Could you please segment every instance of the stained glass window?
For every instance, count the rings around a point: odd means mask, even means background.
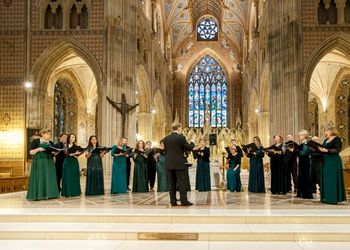
[[[206,118],[212,127],[227,127],[227,80],[224,71],[215,59],[209,56],[205,56],[196,64],[191,73],[189,79],[188,92],[189,90],[189,127],[203,127]]]
[[[198,24],[197,28],[198,40],[208,40],[210,41],[217,40],[218,31],[218,27],[216,23],[213,19],[204,19]]]
[[[54,97],[54,140],[58,142],[59,135],[65,132],[66,118],[66,114],[65,116],[66,110],[66,98],[65,98],[63,90],[62,85],[59,81],[55,84]]]

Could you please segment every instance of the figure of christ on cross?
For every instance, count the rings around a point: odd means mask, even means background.
[[[122,93],[121,98],[121,102],[119,103],[112,101],[108,96],[106,97],[108,102],[111,104],[114,109],[115,109],[121,114],[122,118],[122,137],[125,137],[125,131],[126,115],[131,111],[135,109],[139,104],[137,104],[133,105],[133,106],[126,103],[126,97],[124,93]]]

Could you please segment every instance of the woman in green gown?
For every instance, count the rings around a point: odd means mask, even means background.
[[[342,161],[339,155],[342,148],[342,143],[341,139],[335,133],[333,127],[330,127],[325,130],[326,139],[323,144],[323,147],[319,147],[319,150],[323,153],[324,157],[323,164],[321,168],[320,179],[320,188],[321,202],[331,204],[336,204],[346,200],[346,196],[344,182]]]
[[[53,154],[48,148],[53,146],[53,144],[50,140],[51,134],[50,130],[44,129],[40,131],[40,138],[36,139],[31,142],[30,149],[30,155],[34,156],[32,161],[29,182],[28,190],[26,198],[29,200],[39,200],[57,198],[59,197],[56,174],[55,165],[53,158]]]
[[[265,184],[264,171],[263,162],[264,154],[263,149],[260,138],[256,135],[253,139],[253,143],[257,146],[257,150],[254,152],[250,152],[248,149],[247,156],[247,157],[251,159],[249,161],[250,163],[249,174],[248,191],[254,193],[265,193]]]
[[[133,185],[133,192],[147,192],[149,191],[148,186],[148,177],[147,160],[148,156],[145,152],[145,142],[141,140],[139,141],[138,141],[135,149],[133,158],[134,162],[134,166]]]
[[[203,192],[211,191],[210,160],[210,151],[208,147],[206,147],[206,141],[203,139],[201,139],[198,151],[197,161],[196,176],[196,190]]]
[[[87,196],[99,195],[103,195],[104,193],[104,181],[103,170],[102,159],[105,155],[105,151],[97,152],[93,152],[93,150],[100,147],[96,136],[90,136],[89,141],[88,149],[85,153],[85,157],[88,159],[87,162],[86,191],[85,194]]]
[[[61,195],[67,197],[75,197],[81,195],[80,176],[80,169],[79,167],[78,156],[82,153],[79,151],[80,147],[76,145],[76,134],[69,134],[67,140],[68,149],[67,155],[64,161],[62,171],[62,190]]]
[[[232,192],[241,192],[242,188],[240,176],[241,166],[241,156],[237,151],[237,150],[236,146],[232,146],[231,145],[230,150],[231,153],[229,157],[229,161],[227,173],[227,189]]]
[[[126,152],[125,154],[126,147],[123,143],[123,138],[119,138],[117,142],[117,145],[114,145],[111,151],[111,155],[113,156],[112,175],[111,186],[111,194],[126,193],[127,193],[127,185],[126,180],[127,182],[126,171]]]
[[[160,143],[160,152],[156,153],[155,158],[157,160],[156,164],[157,182],[157,192],[168,192],[167,172],[167,170],[165,164],[166,156],[164,150],[164,144],[162,140]]]

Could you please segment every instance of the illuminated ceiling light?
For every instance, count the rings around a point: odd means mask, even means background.
[[[24,83],[24,87],[27,89],[32,89],[33,87],[33,83],[31,81],[27,81]]]

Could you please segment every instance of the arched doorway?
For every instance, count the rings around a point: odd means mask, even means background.
[[[97,107],[101,96],[101,92],[102,71],[96,59],[84,45],[73,39],[67,38],[57,42],[43,52],[34,65],[31,76],[34,82],[33,87],[27,94],[27,127],[34,128],[49,128],[52,130],[56,140],[60,133],[73,133],[77,135],[77,142],[79,145],[86,146],[90,135],[97,135],[100,141],[104,142],[104,138],[99,134],[98,125],[102,115],[98,115],[97,110],[103,110]],[[81,166],[85,166],[85,157],[80,157]]]
[[[316,127],[312,124],[318,124],[318,128],[313,128],[320,133],[326,127],[330,125],[335,126],[343,140],[343,147],[348,146],[348,135],[349,133],[347,96],[348,98],[347,77],[350,71],[350,35],[343,33],[339,33],[325,40],[319,47],[307,63],[305,72],[306,82],[309,87],[309,95],[308,99],[309,103],[309,116],[310,114],[310,103],[315,102],[313,119],[307,118],[308,126],[311,128]],[[317,114],[315,114],[316,106],[317,103]],[[314,119],[318,116],[318,120]]]

